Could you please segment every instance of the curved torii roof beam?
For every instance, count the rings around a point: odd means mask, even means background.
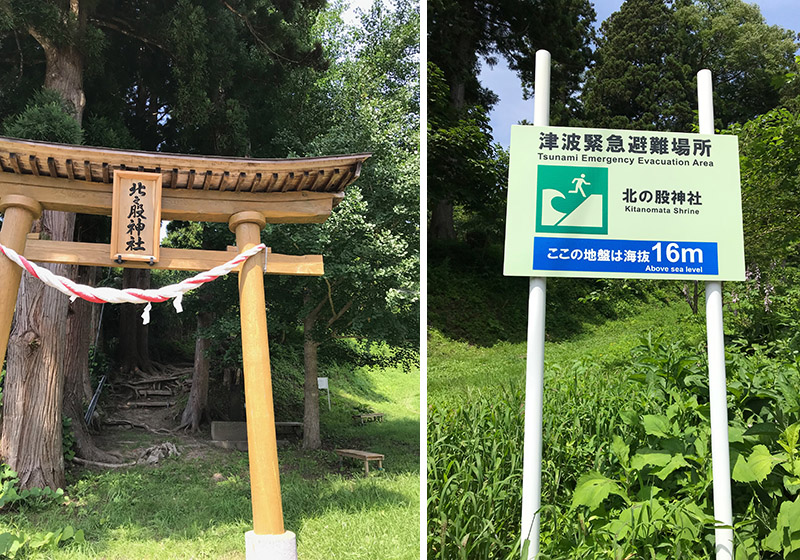
[[[240,211],[259,211],[271,223],[304,223],[323,222],[343,196],[344,189],[358,178],[363,163],[371,154],[360,154],[288,159],[256,159],[174,154],[59,144],[0,137],[0,206],[4,195],[19,194],[36,199],[47,209],[105,215],[111,211],[113,174],[116,169],[162,174],[162,218],[169,220],[227,222],[230,216]]]

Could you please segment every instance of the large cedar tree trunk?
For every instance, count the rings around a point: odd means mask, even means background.
[[[62,443],[62,400],[64,383],[65,337],[68,299],[62,294],[44,286],[40,281],[23,274],[16,308],[15,323],[9,343],[4,394],[3,432],[0,441],[0,456],[19,474],[21,488],[44,487],[58,488],[65,485]],[[84,67],[83,57],[75,46],[80,41],[62,41],[57,45],[32,27],[29,32],[42,46],[46,61],[44,87],[58,92],[73,106],[75,119],[81,123],[85,102],[82,83]],[[40,231],[57,241],[72,241],[75,215],[44,210],[40,221],[34,225],[34,231]],[[79,0],[70,0],[67,12],[78,19],[77,35],[82,37],[86,19]],[[68,271],[65,265],[49,265],[56,274],[63,275]]]
[[[65,485],[62,443],[62,400],[64,384],[63,368],[66,342],[66,317],[69,300],[64,295],[29,276],[22,276],[14,325],[9,341],[7,374],[4,391],[3,431],[0,443],[0,455],[19,476],[21,488],[43,487],[58,488]],[[61,240],[71,236],[74,223],[74,214],[44,211],[38,224],[43,234]],[[63,277],[67,272],[67,265],[49,265],[50,270]]]
[[[120,311],[120,338],[119,347],[121,368],[125,372],[130,372],[137,369],[146,373],[153,369],[152,363],[150,359],[148,341],[148,325],[144,325],[140,317],[145,305],[124,304]],[[123,271],[123,287],[146,289],[150,289],[150,270],[128,268]]]
[[[69,305],[66,332],[66,338],[68,342],[68,350],[65,354],[64,371],[65,380],[63,412],[65,416],[71,419],[71,426],[76,443],[76,455],[87,460],[105,462],[113,462],[118,458],[96,447],[84,419],[85,409],[93,395],[89,377],[89,348],[94,339],[91,331],[93,304],[81,299],[77,299]],[[81,284],[95,285],[96,267],[77,267],[76,281]]]
[[[208,418],[208,397],[210,361],[207,355],[211,341],[202,334],[203,330],[211,326],[213,317],[211,313],[201,312],[197,316],[197,333],[194,361],[194,368],[190,393],[187,405],[183,412],[179,428],[186,428],[195,433],[199,431],[199,427],[204,418]]]

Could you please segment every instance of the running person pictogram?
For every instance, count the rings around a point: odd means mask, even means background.
[[[572,180],[572,183],[577,184],[573,190],[568,191],[568,193],[577,193],[579,190],[584,199],[587,196],[583,189],[583,185],[590,185],[592,184],[585,180],[585,174],[582,173],[580,177],[577,177]]]

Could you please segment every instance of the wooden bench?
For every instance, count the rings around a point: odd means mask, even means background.
[[[369,461],[374,460],[378,460],[378,468],[382,470],[382,462],[384,458],[384,455],[376,453],[358,450],[348,449],[336,449],[335,452],[340,457],[340,465],[344,457],[352,458],[364,461],[365,472],[365,476],[369,474]]]
[[[362,414],[352,415],[352,418],[358,423],[363,424],[369,422],[375,421],[382,422],[384,418],[384,414],[380,413],[373,413],[369,414]]]

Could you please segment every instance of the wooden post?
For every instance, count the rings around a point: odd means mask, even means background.
[[[20,254],[24,252],[27,235],[30,231],[33,221],[41,215],[42,207],[40,203],[26,196],[18,195],[8,195],[0,198],[0,211],[5,211],[3,224],[0,233],[0,243]],[[0,368],[5,359],[13,315],[22,273],[22,269],[8,258],[0,256]]]
[[[278,535],[284,532],[273,400],[263,277],[264,253],[262,252],[245,262],[239,275],[240,311],[243,363],[245,382],[246,415],[254,531],[255,535]],[[260,243],[260,232],[267,222],[260,212],[244,211],[231,216],[228,227],[236,234],[237,248],[242,252]]]

